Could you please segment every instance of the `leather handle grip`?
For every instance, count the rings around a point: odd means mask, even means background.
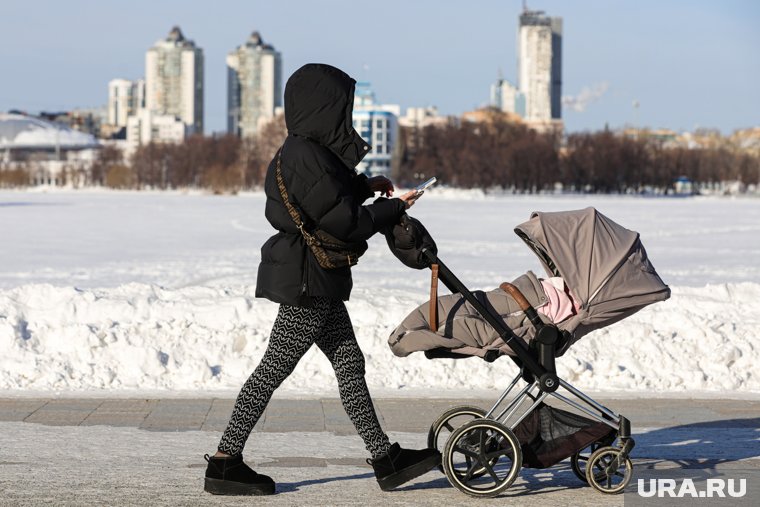
[[[523,312],[527,312],[528,310],[532,309],[532,306],[518,288],[510,283],[505,282],[500,285],[500,289],[504,290],[506,292],[515,300]]]

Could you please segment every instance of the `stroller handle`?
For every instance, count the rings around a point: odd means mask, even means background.
[[[519,290],[519,289],[512,284],[507,282],[503,282],[500,286],[500,288],[511,295],[513,299],[517,302],[520,307],[522,311],[527,312],[533,308],[524,296]]]

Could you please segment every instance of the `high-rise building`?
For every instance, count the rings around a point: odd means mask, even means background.
[[[423,129],[429,126],[445,126],[450,122],[448,117],[439,115],[437,107],[432,106],[426,107],[410,107],[406,109],[406,115],[398,118],[398,122],[399,126],[414,129]]]
[[[189,127],[190,132],[203,133],[203,85],[204,59],[202,49],[197,47],[194,42],[185,38],[179,27],[174,27],[166,38],[158,41],[146,53],[146,80],[145,108],[158,115],[168,115],[177,117]]]
[[[453,121],[450,117],[439,115],[437,107],[433,106],[425,107],[407,107],[405,116],[398,117],[398,126],[406,129],[403,138],[405,147],[409,154],[413,154],[423,145],[423,131],[428,127],[443,127],[449,124]]]
[[[530,11],[525,9],[519,17],[518,48],[518,88],[525,98],[525,118],[529,121],[542,121],[559,120],[561,116],[561,98],[562,76],[561,70],[562,54],[562,18],[546,16],[543,11]]]
[[[512,83],[500,76],[495,83],[491,85],[490,105],[498,109],[503,112],[517,114],[522,117],[525,117],[525,99],[524,94],[517,89]]]
[[[109,92],[107,118],[107,123],[112,126],[125,127],[127,123],[128,116],[135,115],[138,110],[145,107],[145,80],[134,81],[123,79],[114,79],[109,82],[108,88]]]
[[[133,153],[138,147],[152,143],[176,143],[181,142],[185,139],[187,132],[192,129],[176,116],[170,115],[159,115],[147,109],[140,109],[137,113],[129,116],[126,127],[126,148],[128,153]]]
[[[353,113],[353,126],[363,139],[372,146],[372,150],[366,155],[357,167],[358,171],[373,175],[389,175],[391,171],[391,165],[393,157],[393,150],[398,137],[398,118],[400,114],[400,107],[396,105],[384,105],[376,104],[374,95],[368,82],[360,82],[356,84]]]
[[[227,109],[228,123],[227,132],[243,137],[248,137],[258,132],[262,125],[273,118],[276,109],[282,107],[282,63],[281,54],[275,50],[273,46],[264,43],[258,32],[253,32],[246,42],[227,55],[228,78],[228,104]]]

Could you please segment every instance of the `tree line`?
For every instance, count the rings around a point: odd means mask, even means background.
[[[269,163],[286,136],[284,120],[281,116],[264,126],[261,132],[255,137],[242,139],[232,135],[213,137],[191,136],[182,143],[152,143],[139,147],[129,160],[124,160],[120,149],[106,145],[91,168],[90,183],[114,188],[131,189],[142,189],[205,188],[217,193],[238,191],[262,186]]]
[[[539,133],[519,123],[510,122],[496,114],[484,122],[465,121],[420,129],[400,128],[391,178],[400,186],[410,186],[435,175],[441,184],[463,188],[499,188],[521,193],[553,192],[559,187],[564,191],[597,193],[635,193],[647,191],[665,191],[682,175],[698,185],[707,185],[719,182],[738,181],[748,184],[760,184],[760,156],[738,149],[722,137],[710,147],[674,147],[648,135],[623,135],[609,131],[574,133],[563,138],[555,133]],[[178,144],[153,143],[139,147],[127,161],[119,149],[108,145],[102,149],[83,180],[86,184],[125,189],[205,188],[218,194],[262,187],[268,165],[287,135],[284,118],[279,116],[264,126],[256,137],[243,139],[230,135],[215,137],[193,136]],[[23,168],[0,170],[0,186],[23,186],[28,179]]]
[[[462,122],[441,127],[427,127],[418,131],[402,130],[401,135],[404,141],[396,168],[396,180],[409,185],[435,175],[442,183],[465,188],[490,188],[497,187],[522,193],[553,191],[559,184],[564,191],[600,193],[636,193],[655,190],[666,191],[678,177],[685,176],[697,185],[739,180],[745,184],[760,184],[760,156],[737,149],[724,138],[708,148],[668,146],[667,142],[643,133],[639,135],[622,135],[607,131],[568,134],[564,141],[555,133],[540,134],[522,125],[495,118],[487,123]]]

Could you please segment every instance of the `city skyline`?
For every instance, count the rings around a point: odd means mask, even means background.
[[[486,2],[469,10],[423,1],[408,5],[393,1],[369,18],[346,24],[337,11],[346,2],[323,2],[332,9],[320,9],[310,3],[297,2],[300,15],[287,18],[283,6],[258,3],[225,2],[226,9],[202,13],[198,6],[172,1],[156,6],[151,16],[134,25],[125,18],[123,27],[110,28],[111,37],[99,37],[110,8],[100,5],[88,5],[88,25],[58,33],[75,11],[48,2],[10,3],[0,24],[0,45],[6,70],[13,78],[0,87],[0,110],[19,109],[34,112],[106,105],[108,81],[115,78],[140,79],[145,51],[172,26],[178,25],[205,51],[205,133],[226,131],[226,89],[225,56],[254,30],[262,31],[283,56],[283,80],[304,63],[318,60],[341,67],[358,80],[371,82],[380,102],[410,107],[436,106],[442,114],[458,114],[489,103],[488,90],[501,68],[505,79],[517,83],[516,42],[521,2],[502,3]],[[568,132],[634,125],[688,130],[698,127],[717,127],[725,133],[757,124],[760,117],[759,69],[753,50],[760,38],[752,29],[760,8],[749,2],[724,2],[720,7],[702,2],[677,2],[662,6],[649,2],[612,6],[602,2],[563,3],[549,0],[529,3],[528,8],[563,18],[563,88],[565,103],[562,116]],[[34,12],[38,28],[32,40],[22,21],[41,3],[48,7]],[[54,60],[44,49],[57,46]],[[44,75],[57,76],[52,87]],[[237,10],[247,15],[231,16]]]

